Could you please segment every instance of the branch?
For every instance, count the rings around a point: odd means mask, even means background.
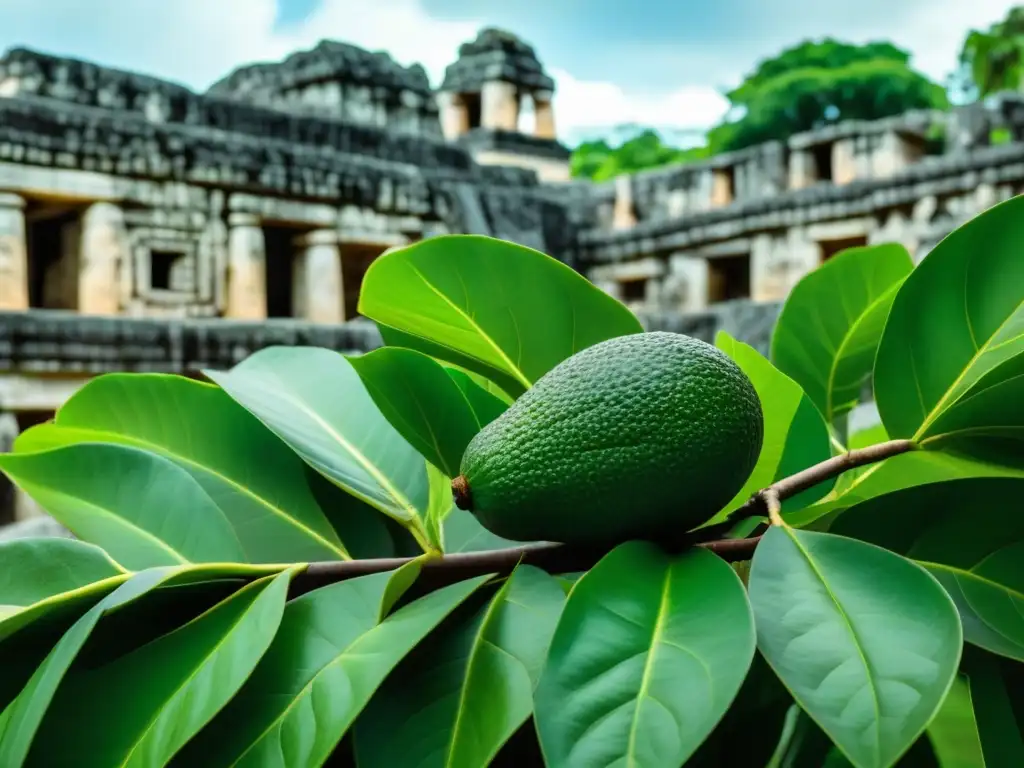
[[[711,526],[691,532],[669,546],[674,549],[695,546],[706,548],[729,562],[750,560],[761,537],[706,540],[698,538],[718,535],[737,521],[766,513],[775,525],[781,523],[780,510],[782,501],[848,470],[880,461],[914,449],[915,445],[910,440],[893,440],[836,456],[782,480],[760,491],[730,516],[727,524]],[[497,550],[443,555],[424,560],[419,581],[426,580],[434,588],[485,574],[507,575],[520,563],[531,565],[554,574],[588,571],[608,552],[608,548],[582,548],[553,543],[537,543]],[[328,584],[355,577],[394,570],[417,558],[388,558],[314,563],[296,577],[294,587],[300,593]]]
[[[837,476],[848,470],[878,462],[915,449],[916,445],[910,440],[898,439],[843,453],[779,481],[753,495],[745,504],[735,510],[730,516],[730,520],[736,521],[771,512],[770,502],[775,501],[779,503],[800,493],[820,483]]]

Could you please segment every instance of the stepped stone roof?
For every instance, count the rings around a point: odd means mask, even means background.
[[[508,82],[528,91],[554,91],[554,81],[545,71],[532,47],[510,32],[494,28],[484,28],[474,40],[461,45],[457,61],[447,67],[440,90],[467,93],[479,91],[484,83],[497,80]]]

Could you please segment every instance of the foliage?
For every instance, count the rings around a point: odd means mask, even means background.
[[[978,94],[982,97],[1005,90],[1019,90],[1024,82],[1024,7],[1016,6],[1009,10],[1006,17],[985,30],[970,30],[965,39],[960,54],[960,61],[967,68]]]
[[[712,129],[708,135],[708,145],[712,153],[734,150],[773,140],[785,140],[795,134],[844,120],[870,120],[891,116],[914,109],[948,107],[948,100],[944,89],[910,67],[908,53],[885,41],[856,45],[828,38],[819,42],[805,41],[763,61],[737,88],[728,93],[733,116]]]
[[[174,376],[123,374],[98,377],[0,457],[0,468],[78,537],[0,543],[0,763],[6,766],[324,765],[464,767],[545,764],[554,768],[601,766],[940,766],[1017,765],[1024,757],[1024,517],[1018,514],[1024,481],[1024,199],[1018,196],[963,224],[914,267],[898,245],[844,251],[799,282],[778,320],[769,359],[724,333],[715,341],[751,378],[765,411],[765,445],[745,489],[689,541],[731,536],[699,548],[636,539],[599,553],[501,540],[451,503],[450,481],[468,441],[556,364],[604,339],[643,331],[635,317],[567,267],[536,251],[484,237],[445,236],[393,250],[374,263],[365,280],[359,309],[380,325],[388,347],[356,358],[316,348],[269,348],[201,382]],[[848,411],[870,384],[883,424],[846,438]],[[787,75],[762,67],[769,83]]]
[[[665,144],[659,134],[651,129],[645,129],[614,147],[603,139],[583,142],[574,149],[570,161],[570,168],[573,177],[590,179],[594,181],[605,181],[619,175],[702,159],[708,155],[708,149],[703,146],[682,149]]]

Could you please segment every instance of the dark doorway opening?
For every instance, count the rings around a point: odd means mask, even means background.
[[[79,215],[79,210],[65,206],[53,206],[39,205],[30,207],[26,214],[26,240],[28,271],[29,303],[31,308],[48,309],[75,309],[77,305],[77,254],[68,240],[74,233],[72,229]]]
[[[301,232],[293,228],[281,227],[265,227],[263,230],[265,242],[265,266],[267,318],[294,318],[294,275],[296,252],[295,239]]]
[[[344,289],[344,318],[347,322],[357,316],[357,309],[362,283],[367,270],[373,261],[385,251],[388,246],[374,243],[344,243],[341,247],[342,275]]]
[[[867,236],[859,236],[847,238],[820,241],[819,246],[821,253],[821,262],[823,263],[837,254],[849,248],[867,246]]]
[[[620,281],[620,288],[622,299],[624,303],[643,303],[646,299],[646,291],[647,281],[644,277],[639,279],[625,280]]]
[[[815,161],[817,176],[817,181],[833,181],[833,165],[832,160],[833,148],[832,144],[827,143],[814,146],[811,151]]]
[[[462,95],[466,110],[468,126],[470,130],[481,126],[482,114],[482,110],[481,97],[480,93],[467,93]]]
[[[741,254],[708,259],[708,302],[713,303],[737,299],[750,298],[750,254]]]

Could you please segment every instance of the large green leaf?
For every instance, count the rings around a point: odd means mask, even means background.
[[[889,768],[915,743],[939,709],[955,677],[962,647],[962,633],[954,604],[938,583],[923,568],[900,556],[870,544],[830,534],[773,526],[762,538],[753,559],[748,587],[757,625],[758,647],[797,701],[857,768]]]
[[[622,305],[566,265],[538,251],[490,237],[467,235],[433,237],[386,253],[371,264],[362,285],[358,312],[405,335],[398,343],[407,346],[421,338],[428,346],[417,349],[487,375],[496,373],[522,392],[556,364],[585,348],[612,337],[642,332],[641,323]]]
[[[1024,552],[1024,517],[1019,512],[1019,500],[1024,492],[1024,477],[961,478],[900,489],[848,508],[832,522],[832,532],[860,539],[920,561],[945,587],[959,608],[966,640],[991,651],[1024,661],[1024,569],[1019,568]]]
[[[504,539],[492,533],[482,526],[472,513],[453,507],[443,519],[443,534],[444,552],[450,554],[465,552],[489,551],[515,547],[521,547],[524,543]]]
[[[273,640],[284,610],[288,587],[295,570],[290,570],[254,581],[187,624],[103,666],[77,673],[72,671],[58,693],[31,752],[32,761],[42,765],[117,766],[142,768],[165,763],[236,694]]]
[[[914,451],[895,456],[863,468],[848,482],[841,478],[834,489],[817,503],[809,507],[784,514],[786,521],[793,526],[805,526],[827,515],[832,516],[861,502],[906,488],[955,479],[977,477],[1024,477],[1024,472],[945,453],[922,451]]]
[[[12,768],[22,765],[54,696],[72,664],[103,617],[121,610],[142,599],[160,587],[200,583],[241,574],[259,573],[257,569],[220,565],[203,565],[194,567],[170,566],[148,569],[133,575],[97,603],[75,622],[39,665],[21,692],[5,710],[1,719],[6,723],[6,729],[0,736],[0,765]]]
[[[1024,680],[1024,668],[1018,663],[999,659],[978,649],[967,648],[964,655],[964,670],[968,677],[980,745],[984,757],[983,768],[1015,768],[1024,764]]]
[[[339,559],[349,556],[306,482],[306,466],[286,445],[218,387],[179,376],[159,374],[110,374],[94,379],[81,388],[58,410],[54,423],[40,425],[23,433],[15,444],[15,451],[39,450],[77,442],[114,442],[143,448],[173,460],[189,472],[223,511],[239,538],[249,562],[285,562]]]
[[[72,591],[95,582],[125,574],[125,570],[115,562],[100,547],[67,538],[26,538],[0,542],[0,621],[36,603],[59,594]]]
[[[441,628],[398,667],[374,697],[356,725],[356,741],[359,765],[363,768],[386,768],[407,763],[427,768],[473,768],[490,765],[497,752],[533,712],[533,693],[566,595],[554,578],[530,566],[520,566],[479,610],[461,616]]]
[[[178,755],[175,765],[228,765],[264,768],[322,765],[391,670],[445,617],[491,577],[485,576],[463,581],[431,593],[400,608],[381,622],[381,605],[387,594],[392,574],[386,573],[344,581],[308,593],[288,603],[276,638],[247,683],[209,727]],[[390,731],[380,737],[392,737]]]
[[[450,371],[430,357],[412,350],[395,347],[386,347],[349,359],[366,386],[369,393],[385,417],[411,445],[450,478],[457,476],[462,455],[470,440],[488,423],[505,410],[505,404],[458,371]],[[453,374],[460,375],[458,382]]]
[[[227,372],[205,371],[206,375],[265,424],[311,466],[339,486],[408,527],[425,544],[424,519],[430,496],[424,458],[400,435],[379,410],[352,365],[343,355],[326,349],[295,347],[268,347],[252,355]]]
[[[1007,458],[1024,456],[1024,346],[1024,262],[1019,255],[1024,236],[1024,196],[1019,196],[992,207],[952,232],[926,256],[904,283],[893,304],[877,355],[874,386],[879,411],[890,436],[912,439],[931,445],[954,444],[960,449],[992,455],[983,445],[991,441]]]
[[[652,544],[635,540],[616,547],[574,585],[557,627],[535,697],[535,721],[548,768],[618,765],[679,768],[698,748],[726,712],[740,688],[754,656],[754,630],[750,608],[740,579],[729,565],[706,550],[696,548],[671,558]]]
[[[798,384],[776,368],[753,348],[735,339],[724,331],[718,331],[715,344],[734,360],[751,380],[761,401],[764,415],[764,436],[760,455],[750,478],[729,504],[709,523],[718,522],[744,503],[755,493],[776,481],[828,459],[832,454],[828,428],[817,409]],[[815,502],[830,491],[834,481],[826,481],[786,501],[783,509],[797,509]]]
[[[770,356],[775,365],[800,385],[830,424],[848,412],[858,401],[864,386],[872,373],[875,355],[886,319],[900,285],[914,267],[906,247],[893,242],[879,245],[850,248],[838,254],[802,278],[788,295],[773,332]]]
[[[226,516],[188,471],[169,459],[138,448],[120,445],[82,443],[34,453],[0,454],[0,467],[49,513],[82,540],[99,545],[127,569],[136,570],[159,565],[174,565],[192,562],[245,562],[245,553]]]

